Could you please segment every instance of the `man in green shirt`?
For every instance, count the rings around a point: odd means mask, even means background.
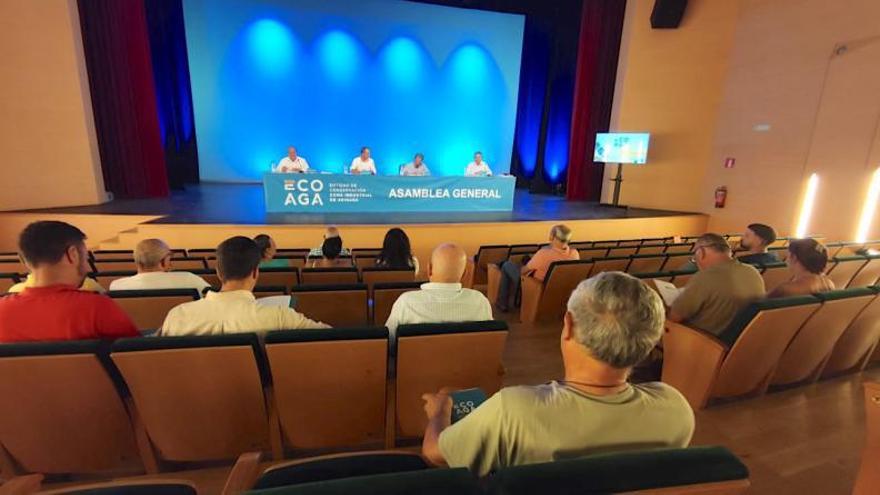
[[[422,454],[434,464],[465,467],[481,477],[503,467],[578,457],[601,452],[664,447],[684,447],[689,444],[694,428],[693,412],[681,393],[662,383],[629,384],[627,378],[632,367],[646,357],[662,336],[665,310],[659,296],[640,280],[619,272],[605,272],[580,283],[569,299],[561,336],[561,350],[565,370],[564,379],[537,386],[520,386],[504,388],[454,425],[450,425],[451,401],[447,390],[423,396],[429,421],[424,438]]]
[[[701,236],[695,243],[694,260],[699,268],[698,272],[694,274],[681,294],[672,304],[669,319],[717,335],[723,332],[733,320],[737,312],[752,302],[765,296],[765,286],[760,274],[753,266],[733,260],[730,245],[723,237],[712,233]]]

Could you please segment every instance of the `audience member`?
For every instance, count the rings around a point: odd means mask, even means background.
[[[834,290],[835,286],[832,280],[824,274],[828,259],[827,248],[812,238],[791,240],[788,247],[789,254],[786,262],[793,275],[791,279],[771,291],[766,297],[770,298],[785,297],[799,295],[805,295]]]
[[[565,379],[538,386],[505,387],[454,425],[450,425],[451,401],[447,390],[423,396],[429,422],[424,436],[423,453],[433,464],[465,467],[481,477],[503,467],[556,460],[636,447],[687,447],[694,431],[694,417],[690,406],[677,390],[662,383],[629,384],[627,380],[631,367],[646,357],[662,336],[665,309],[658,295],[638,279],[619,272],[605,272],[580,283],[569,299],[561,336],[561,348]]]
[[[392,228],[386,234],[383,243],[382,251],[377,258],[376,263],[377,267],[393,269],[411,269],[418,275],[420,267],[418,259],[412,253],[410,241],[406,233],[401,228]]]
[[[549,238],[550,244],[536,252],[523,267],[511,261],[505,261],[501,266],[502,276],[500,282],[498,294],[495,304],[500,311],[505,312],[515,305],[510,302],[516,295],[519,288],[521,276],[531,276],[539,280],[543,281],[552,263],[556,261],[573,260],[579,260],[579,254],[577,250],[568,246],[572,236],[572,230],[563,224],[552,226]]]
[[[134,251],[134,257],[138,273],[134,276],[118,279],[110,283],[110,290],[139,290],[162,289],[194,289],[200,293],[210,285],[204,279],[190,272],[172,272],[172,252],[165,242],[159,239],[146,239],[139,242]]]
[[[259,267],[261,268],[290,267],[289,262],[285,259],[274,259],[277,252],[277,247],[275,241],[268,234],[259,234],[253,239],[261,250],[261,261]]]
[[[351,254],[350,250],[342,246],[342,241],[340,233],[337,227],[333,226],[328,226],[325,231],[323,238],[325,240],[332,238],[339,238],[341,247],[340,256],[350,256]],[[323,255],[322,251],[322,247],[316,247],[311,250],[308,255],[311,258],[319,258]]]
[[[350,259],[340,259],[342,248],[342,240],[338,237],[330,237],[325,239],[321,249],[322,254],[321,258],[312,260],[310,264],[311,268],[343,268],[352,266]]]
[[[420,290],[407,292],[400,295],[394,304],[386,324],[393,340],[397,327],[403,324],[479,321],[491,320],[493,316],[491,306],[488,300],[481,292],[463,287],[460,282],[467,265],[467,255],[460,246],[450,243],[440,245],[434,249],[428,268],[429,282],[421,285]]]
[[[0,342],[43,341],[91,339],[108,339],[140,335],[134,323],[112,299],[94,292],[79,290],[90,269],[88,262],[88,252],[84,242],[86,235],[74,226],[58,221],[41,221],[30,224],[22,231],[19,241],[20,252],[33,277],[33,282],[20,293],[0,298]]]
[[[777,234],[773,228],[767,225],[758,223],[753,223],[748,226],[744,232],[741,240],[739,246],[744,252],[738,254],[737,258],[740,262],[755,265],[761,265],[777,263],[781,260],[773,253],[768,252],[769,246],[775,242],[777,238]]]
[[[753,301],[764,297],[765,289],[762,277],[754,267],[734,260],[730,246],[724,238],[716,234],[708,233],[698,238],[694,246],[694,261],[699,269],[692,277],[682,293],[672,304],[669,319],[675,322],[681,322],[716,335],[720,334],[733,320],[737,312]]]
[[[258,278],[261,250],[254,241],[246,237],[238,236],[226,240],[217,247],[217,273],[222,283],[220,292],[208,292],[202,300],[185,303],[173,308],[168,314],[160,331],[162,336],[224,334],[247,332],[262,332],[286,329],[330,328],[325,324],[313,321],[292,309],[287,307],[263,305],[257,301],[252,291]]]

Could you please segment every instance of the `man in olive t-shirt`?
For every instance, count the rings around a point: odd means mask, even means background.
[[[684,447],[689,444],[694,428],[693,412],[683,396],[673,388],[660,382],[631,385],[627,380],[631,367],[643,359],[660,339],[664,320],[663,304],[658,295],[638,279],[619,272],[605,272],[580,283],[570,297],[562,331],[561,348],[565,372],[564,379],[543,385],[508,387],[498,392],[457,423],[450,425],[451,401],[446,390],[423,396],[429,421],[424,437],[423,455],[434,464],[465,467],[481,477],[503,467],[578,457],[601,452],[664,447]]]
[[[752,302],[765,297],[765,288],[763,278],[755,268],[732,259],[731,248],[724,238],[715,234],[705,234],[695,242],[694,258],[699,270],[689,281],[681,295],[673,302],[669,317],[671,321],[683,323],[716,335],[721,334],[733,320],[738,312]]]

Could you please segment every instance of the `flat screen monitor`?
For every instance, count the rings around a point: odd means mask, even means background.
[[[607,163],[646,164],[650,133],[597,133],[594,154],[594,162]]]

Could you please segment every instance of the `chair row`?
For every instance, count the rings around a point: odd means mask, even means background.
[[[405,494],[466,494],[511,495],[542,493],[673,493],[730,494],[742,493],[750,486],[748,469],[733,453],[722,447],[705,446],[682,449],[657,449],[600,454],[551,462],[503,468],[481,482],[464,468],[430,468],[419,454],[400,451],[375,451],[317,457],[280,463],[261,470],[259,453],[247,453],[240,456],[227,479],[221,495],[256,494]],[[139,495],[143,493],[161,493],[165,495],[196,495],[198,488],[193,482],[171,479],[127,480],[77,486],[42,492],[55,495],[81,495],[112,492],[117,495]],[[40,480],[37,474],[29,480],[19,478],[12,482],[30,481],[31,490],[17,490],[19,494],[36,493]]]
[[[314,320],[326,323],[334,327],[361,326],[373,324],[382,325],[387,321],[393,305],[402,293],[419,289],[420,282],[391,283],[376,283],[371,292],[366,284],[304,285],[289,288],[285,286],[256,286],[253,292],[257,298],[282,295],[292,295],[291,302],[296,310]],[[199,299],[200,295],[193,289],[164,289],[152,290],[111,291],[107,294],[117,302],[143,333],[160,328],[170,310],[178,305]]]
[[[94,250],[89,253],[91,260],[112,260],[117,259],[128,260],[133,259],[134,254],[134,250]],[[202,257],[208,259],[216,259],[216,248],[194,248],[186,249],[178,248],[171,250],[173,257]],[[307,257],[312,250],[309,248],[279,248],[275,250],[278,256]],[[376,256],[381,252],[381,248],[356,248],[351,250],[352,256],[368,255]],[[15,253],[0,253],[0,257],[17,255]]]
[[[862,370],[872,358],[880,338],[880,287],[852,288],[811,295],[757,301],[742,310],[726,330],[717,336],[680,324],[668,322],[663,338],[663,365],[662,380],[680,390],[694,408],[702,408],[714,401],[762,395],[772,388],[784,388],[815,382],[819,379]]]
[[[313,450],[344,449],[360,446],[390,446],[399,440],[420,438],[426,425],[421,394],[448,386],[459,388],[479,387],[491,395],[501,387],[501,357],[507,335],[506,323],[490,321],[453,324],[404,325],[398,328],[397,352],[389,369],[388,332],[383,328],[363,328],[269,332],[263,345],[256,334],[121,339],[108,348],[99,341],[7,344],[0,346],[0,462],[4,478],[23,473],[94,473],[128,467],[157,473],[167,462],[191,462],[233,459],[245,451],[271,451],[275,459],[282,458],[285,450],[299,454]]]

